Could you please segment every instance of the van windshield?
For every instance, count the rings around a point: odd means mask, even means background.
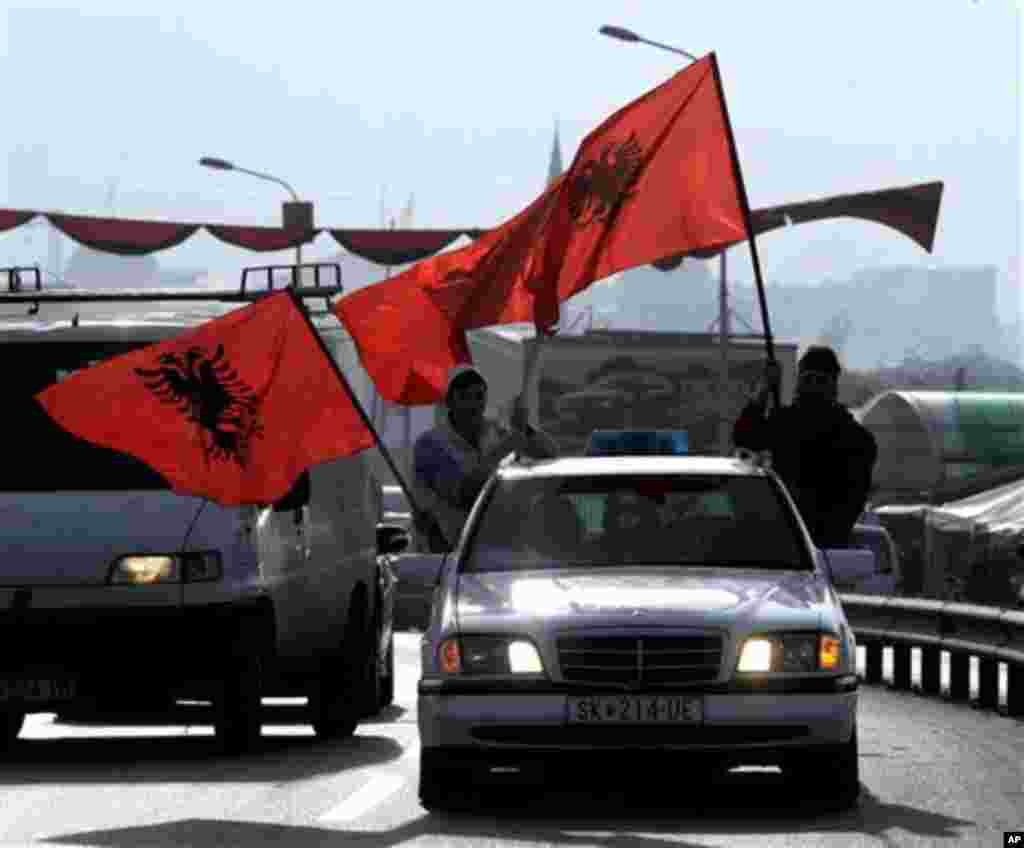
[[[103,360],[143,346],[141,342],[42,342],[38,343],[9,343],[0,345],[4,374],[3,425],[0,429],[7,442],[6,460],[0,473],[0,491],[125,490],[165,490],[171,488],[162,476],[143,462],[123,453],[91,444],[74,436],[57,425],[34,399],[34,395],[78,370]]]

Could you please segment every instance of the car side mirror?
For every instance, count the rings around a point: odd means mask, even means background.
[[[393,555],[402,553],[411,547],[412,539],[408,531],[400,525],[380,523],[376,527],[377,551],[379,555]]]
[[[835,548],[822,551],[832,576],[833,581],[836,585],[855,586],[859,581],[864,580],[874,575],[878,569],[875,555],[872,550],[863,548]]]
[[[309,504],[311,497],[311,486],[310,475],[308,470],[301,473],[293,486],[285,496],[273,504],[273,511],[278,512],[285,512],[297,510]]]

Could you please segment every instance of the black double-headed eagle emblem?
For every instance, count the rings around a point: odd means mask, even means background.
[[[570,214],[578,226],[584,227],[594,221],[605,222],[633,193],[631,189],[640,171],[643,152],[634,132],[624,142],[610,142],[604,146],[599,156],[583,164],[577,174],[571,177],[571,183],[568,188]]]
[[[219,345],[212,355],[198,347],[192,347],[181,353],[166,353],[160,356],[154,369],[135,368],[135,373],[143,379],[144,384],[160,401],[173,406],[191,422],[199,426],[203,449],[207,459],[234,461],[244,469],[248,464],[252,440],[263,436],[263,428],[259,420],[259,400],[251,388],[243,381],[225,358],[223,345]]]

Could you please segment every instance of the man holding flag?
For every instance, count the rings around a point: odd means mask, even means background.
[[[439,426],[421,435],[414,447],[414,484],[417,500],[424,511],[417,516],[417,529],[430,553],[445,553],[457,542],[472,505],[487,479],[504,457],[512,452],[537,459],[552,458],[558,455],[557,446],[547,434],[530,426],[526,420],[522,397],[518,398],[509,428],[485,417],[487,385],[483,376],[475,367],[466,365],[453,368],[449,376],[445,399],[446,413]]]

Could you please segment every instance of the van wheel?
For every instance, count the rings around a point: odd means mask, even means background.
[[[317,735],[322,738],[347,738],[353,734],[365,712],[368,690],[372,692],[369,680],[378,678],[375,662],[371,665],[366,659],[369,654],[372,660],[375,655],[368,644],[372,639],[364,604],[357,600],[349,612],[340,658],[335,657],[326,664],[310,696],[311,722]]]
[[[380,688],[380,709],[386,708],[392,705],[394,701],[395,685],[394,634],[389,640],[385,662],[385,673]]]
[[[356,678],[361,696],[356,692],[355,697],[361,697],[363,706],[362,718],[368,718],[377,715],[381,708],[381,701],[383,686],[380,649],[382,630],[381,612],[379,605],[375,608],[372,625],[367,637],[369,641],[363,660],[366,668],[361,677]]]
[[[257,746],[261,737],[261,705],[263,666],[261,659],[257,656],[233,658],[225,675],[223,690],[217,700],[215,719],[215,732],[225,752],[231,754],[245,753]]]
[[[860,790],[857,730],[855,725],[848,743],[824,746],[800,753],[791,766],[794,776],[815,800],[821,799],[831,809],[841,810],[857,805]],[[827,798],[822,795],[823,791],[827,792]]]
[[[25,714],[23,710],[12,709],[8,708],[0,711],[0,750],[5,750],[14,744],[24,724]]]

